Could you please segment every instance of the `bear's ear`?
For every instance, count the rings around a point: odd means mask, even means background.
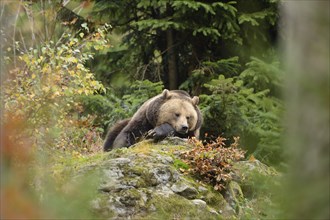
[[[193,106],[194,105],[198,105],[199,101],[199,97],[198,96],[194,96],[192,99]]]
[[[164,89],[162,93],[163,98],[168,99],[172,98],[171,97],[169,90],[165,89]]]

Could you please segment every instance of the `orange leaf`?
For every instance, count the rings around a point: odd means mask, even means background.
[[[256,159],[252,154],[249,159],[249,161],[254,162]]]

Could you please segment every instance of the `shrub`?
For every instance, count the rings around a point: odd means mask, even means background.
[[[34,146],[67,149],[68,145],[72,144],[71,140],[82,140],[85,134],[82,130],[74,133],[74,128],[90,127],[91,125],[84,124],[78,113],[81,105],[76,98],[82,94],[89,95],[105,91],[101,83],[94,79],[94,75],[84,65],[87,60],[93,58],[92,50],[100,50],[108,46],[105,36],[108,26],[100,27],[97,32],[85,38],[71,36],[71,34],[64,33],[61,38],[57,43],[51,41],[44,43],[38,47],[26,51],[22,50],[19,56],[20,63],[12,70],[8,73],[8,78],[3,85],[5,109],[5,118],[9,117],[25,120],[29,128],[23,131],[34,138]]]
[[[268,164],[278,164],[283,158],[281,147],[281,134],[283,129],[281,123],[281,117],[283,110],[283,104],[278,93],[281,81],[281,72],[278,66],[278,62],[269,63],[253,57],[250,63],[246,64],[247,68],[238,76],[227,77],[221,74],[203,85],[207,90],[204,94],[200,95],[201,101],[200,105],[204,118],[204,123],[202,133],[206,132],[215,138],[219,135],[223,136],[228,139],[229,137],[238,135],[242,138],[242,142],[250,154],[254,154],[255,157]]]
[[[214,141],[204,144],[196,139],[189,139],[190,143],[193,144],[194,148],[188,151],[181,154],[181,157],[190,167],[188,171],[199,178],[203,182],[213,185],[215,190],[221,191],[225,188],[227,183],[229,183],[232,178],[231,175],[231,168],[234,162],[240,160],[244,158],[244,151],[238,148],[239,137],[234,137],[234,142],[228,147],[225,146],[225,138],[219,137]]]
[[[254,88],[248,88],[243,85],[243,81],[236,78],[226,78],[221,74],[218,79],[213,80],[208,84],[204,85],[213,93],[210,95],[201,95],[201,107],[204,117],[204,131],[206,130],[213,135],[221,134],[227,137],[233,136],[238,134],[243,137],[244,145],[246,145],[251,153],[256,153],[259,158],[263,161],[269,163],[274,163],[278,161],[281,156],[278,150],[281,140],[281,131],[280,116],[282,108],[281,102],[275,98],[267,96],[269,90],[254,92]]]

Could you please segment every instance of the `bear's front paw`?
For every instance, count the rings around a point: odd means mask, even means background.
[[[146,137],[154,139],[154,141],[159,141],[167,137],[167,136],[171,136],[174,135],[175,131],[175,130],[170,124],[166,123],[161,125],[157,127],[156,127],[148,132]]]
[[[153,138],[156,134],[155,130],[153,129],[151,130],[149,130],[145,136],[147,139]]]

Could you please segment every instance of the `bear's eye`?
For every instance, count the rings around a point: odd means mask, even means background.
[[[175,116],[178,117],[181,115],[179,113],[175,113]]]
[[[190,118],[190,116],[187,116],[186,119],[189,120]]]

